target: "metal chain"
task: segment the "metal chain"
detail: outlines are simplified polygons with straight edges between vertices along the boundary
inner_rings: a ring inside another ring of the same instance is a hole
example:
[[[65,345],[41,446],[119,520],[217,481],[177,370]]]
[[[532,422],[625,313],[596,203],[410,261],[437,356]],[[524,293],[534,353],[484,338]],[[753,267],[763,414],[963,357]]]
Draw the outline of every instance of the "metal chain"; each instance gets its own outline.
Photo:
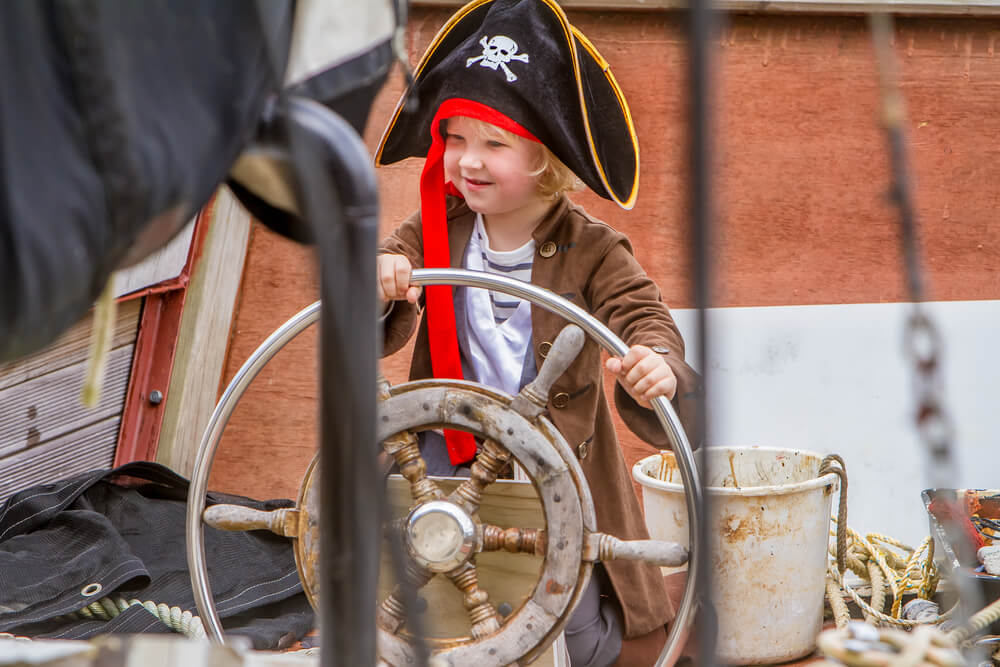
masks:
[[[907,287],[913,305],[904,333],[904,349],[914,366],[913,381],[917,404],[915,419],[918,434],[926,451],[926,478],[932,488],[947,488],[956,484],[958,471],[953,454],[954,428],[942,401],[943,391],[940,370],[942,344],[940,334],[922,304],[925,297],[920,262],[920,250],[916,218],[909,184],[903,127],[905,114],[895,59],[892,18],[886,13],[877,12],[870,15],[870,24],[880,80],[883,121],[890,149],[891,181],[890,198],[898,209]],[[953,578],[961,600],[956,606],[960,622],[981,603],[981,592],[970,578],[960,575]],[[975,663],[984,652],[980,649],[972,649],[967,657]],[[953,532],[955,527],[945,525],[946,531]]]
[[[913,365],[913,385],[917,405],[915,417],[917,430],[929,458],[928,480],[932,488],[944,488],[954,484],[957,473],[951,452],[954,435],[953,423],[944,405],[940,364],[942,344],[937,328],[919,303],[915,303],[907,322],[904,338],[905,351]]]
[[[917,430],[929,458],[927,469],[930,486],[937,488],[947,487],[954,483],[957,473],[952,454],[953,427],[943,403],[940,370],[942,343],[938,330],[922,304],[925,297],[920,259],[920,250],[917,225],[908,178],[903,129],[905,114],[892,46],[892,18],[885,13],[873,13],[870,22],[880,77],[883,121],[889,144],[891,169],[890,198],[898,210],[907,290],[913,304],[904,335],[904,349],[914,367],[913,380],[917,404],[915,418]]]

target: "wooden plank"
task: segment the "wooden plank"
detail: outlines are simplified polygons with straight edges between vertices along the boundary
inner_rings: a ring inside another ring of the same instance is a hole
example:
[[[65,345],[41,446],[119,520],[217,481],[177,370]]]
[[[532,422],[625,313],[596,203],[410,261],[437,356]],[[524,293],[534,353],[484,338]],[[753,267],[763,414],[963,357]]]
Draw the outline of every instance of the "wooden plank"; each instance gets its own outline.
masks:
[[[513,554],[502,552],[480,553],[476,558],[480,588],[487,592],[495,607],[506,601],[515,610],[530,596],[539,578],[543,561],[542,557],[525,554]],[[499,480],[485,489],[478,517],[484,522],[504,527],[541,528],[545,526],[545,518],[538,495],[531,483],[509,480]],[[437,576],[417,593],[427,604],[423,630],[431,637],[460,637],[469,635],[470,624],[461,593],[446,577]],[[398,475],[391,475],[387,484],[388,515],[392,518],[403,517],[408,513],[412,502],[407,481]],[[394,583],[392,562],[387,548],[383,548],[379,589],[379,601],[387,596]],[[435,482],[448,495],[462,480],[434,477]],[[533,665],[553,665],[553,657],[551,647]]]
[[[85,358],[88,353],[92,316],[89,312],[86,317],[72,327],[46,348],[32,355],[10,362],[0,364],[0,390],[29,380],[76,363]],[[136,339],[139,315],[141,308],[141,300],[135,299],[118,304],[117,318],[112,343],[112,349],[132,344]]]
[[[114,414],[106,418],[1,459],[0,464],[0,503],[15,492],[38,484],[52,482],[91,470],[110,468],[115,454],[120,415]]]
[[[193,236],[194,221],[192,220],[165,246],[156,251],[140,262],[116,273],[115,292],[116,297],[180,276],[186,264]]]
[[[80,402],[80,394],[87,367],[86,359],[26,382],[6,388],[0,394],[0,456],[6,456],[27,450],[55,438],[66,435],[98,421],[120,415],[127,386],[133,351],[132,344],[112,350],[108,358],[100,401],[94,409],[88,409]]]
[[[227,188],[223,187],[217,193],[213,203],[212,218],[202,255],[196,266],[189,285],[170,385],[167,396],[157,452],[157,460],[185,476],[190,476],[199,441],[216,403],[230,336],[230,329],[242,276],[251,224],[250,216]]]
[[[919,15],[986,16],[1000,15],[1000,3],[995,0],[886,0],[882,1],[864,0],[718,0],[712,4],[715,9],[736,12],[773,13],[809,13],[850,14],[867,13],[873,11],[889,11],[900,14]],[[564,0],[559,4],[568,9],[619,10],[669,10],[686,8],[689,4],[684,0]],[[413,6],[457,8],[466,4],[465,0],[414,0]]]

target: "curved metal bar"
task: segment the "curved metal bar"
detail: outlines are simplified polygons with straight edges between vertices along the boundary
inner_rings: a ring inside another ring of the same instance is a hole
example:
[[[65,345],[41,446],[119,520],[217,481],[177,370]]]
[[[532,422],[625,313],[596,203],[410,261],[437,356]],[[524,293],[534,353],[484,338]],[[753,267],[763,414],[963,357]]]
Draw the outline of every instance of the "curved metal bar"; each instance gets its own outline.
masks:
[[[660,397],[651,402],[660,423],[671,442],[685,488],[685,498],[688,515],[690,552],[686,587],[676,616],[671,626],[666,645],[658,661],[657,665],[672,665],[677,661],[689,635],[695,609],[695,586],[701,565],[701,526],[702,488],[691,446],[670,400]],[[490,289],[528,300],[578,325],[597,340],[605,350],[616,356],[625,356],[629,347],[601,322],[581,308],[541,287],[503,276],[450,268],[436,269],[418,269],[413,271],[411,283],[417,285],[445,284]]]
[[[223,431],[239,399],[262,368],[285,344],[318,319],[321,304],[317,302],[299,312],[268,337],[247,360],[227,387],[210,419],[199,447],[188,496],[187,527],[187,552],[195,600],[209,636],[219,642],[223,641],[221,626],[207,579],[201,517],[204,510],[209,472]],[[657,418],[671,442],[686,490],[685,497],[689,519],[690,552],[687,586],[667,640],[669,650],[661,654],[658,665],[675,663],[689,634],[695,606],[694,585],[701,563],[700,512],[702,489],[690,444],[673,407],[667,399],[657,398],[652,402]],[[611,354],[622,356],[628,351],[628,346],[602,323],[581,308],[543,288],[499,275],[447,268],[414,270],[410,281],[415,285],[453,285],[489,289],[525,299],[578,325],[594,338]]]
[[[187,502],[186,535],[186,550],[195,601],[209,637],[217,642],[224,642],[221,623],[214,602],[214,598],[208,581],[204,547],[202,517],[205,507],[209,473],[224,429],[235,407],[249,385],[268,361],[299,333],[318,320],[320,305],[318,301],[300,311],[276,330],[256,349],[239,370],[227,387],[211,416],[200,443],[190,483]]]

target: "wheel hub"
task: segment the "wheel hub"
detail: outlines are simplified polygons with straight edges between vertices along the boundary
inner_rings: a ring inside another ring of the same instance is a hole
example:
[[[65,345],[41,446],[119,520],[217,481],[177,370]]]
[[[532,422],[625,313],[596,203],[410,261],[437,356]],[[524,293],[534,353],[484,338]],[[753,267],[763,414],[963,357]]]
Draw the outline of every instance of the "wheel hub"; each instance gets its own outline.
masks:
[[[475,524],[469,514],[454,503],[442,500],[434,500],[422,504],[411,511],[404,525],[405,542],[412,558],[425,568],[433,572],[443,573],[451,571],[469,560],[475,549],[476,537]]]

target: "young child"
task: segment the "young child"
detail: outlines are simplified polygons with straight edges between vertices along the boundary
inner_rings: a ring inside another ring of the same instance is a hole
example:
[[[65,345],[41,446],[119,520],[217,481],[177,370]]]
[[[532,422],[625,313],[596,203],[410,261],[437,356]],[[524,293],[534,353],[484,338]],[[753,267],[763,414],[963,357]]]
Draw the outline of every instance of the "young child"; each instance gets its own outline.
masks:
[[[450,266],[489,271],[529,281],[573,301],[602,321],[630,346],[625,357],[607,359],[606,368],[618,377],[614,398],[621,417],[632,431],[658,448],[669,445],[648,402],[658,396],[673,399],[687,427],[700,380],[684,360],[684,345],[658,289],[634,259],[628,238],[584,212],[564,195],[581,180],[599,194],[629,209],[634,202],[638,178],[638,150],[629,111],[605,61],[551,0],[478,0],[459,10],[439,32],[418,65],[413,90],[420,104],[411,111],[402,99],[381,141],[376,162],[386,165],[407,157],[427,155],[421,179],[421,209],[385,240],[378,261],[379,294],[386,306],[384,353],[390,354],[402,347],[417,327],[421,290],[409,283],[413,268]],[[567,324],[561,317],[504,294],[474,288],[428,287],[411,366],[410,378],[463,377],[516,393],[534,378],[557,333]],[[617,439],[602,383],[600,347],[590,339],[574,363],[551,389],[548,415],[577,454],[593,496],[599,530],[626,539],[649,539]],[[572,665],[654,664],[672,614],[658,567],[614,560],[599,567],[565,631]],[[433,474],[460,474],[477,453],[470,435],[446,431],[446,442],[425,437],[420,448]],[[629,654],[630,645],[646,649],[644,655]],[[645,636],[646,644],[621,641]]]

